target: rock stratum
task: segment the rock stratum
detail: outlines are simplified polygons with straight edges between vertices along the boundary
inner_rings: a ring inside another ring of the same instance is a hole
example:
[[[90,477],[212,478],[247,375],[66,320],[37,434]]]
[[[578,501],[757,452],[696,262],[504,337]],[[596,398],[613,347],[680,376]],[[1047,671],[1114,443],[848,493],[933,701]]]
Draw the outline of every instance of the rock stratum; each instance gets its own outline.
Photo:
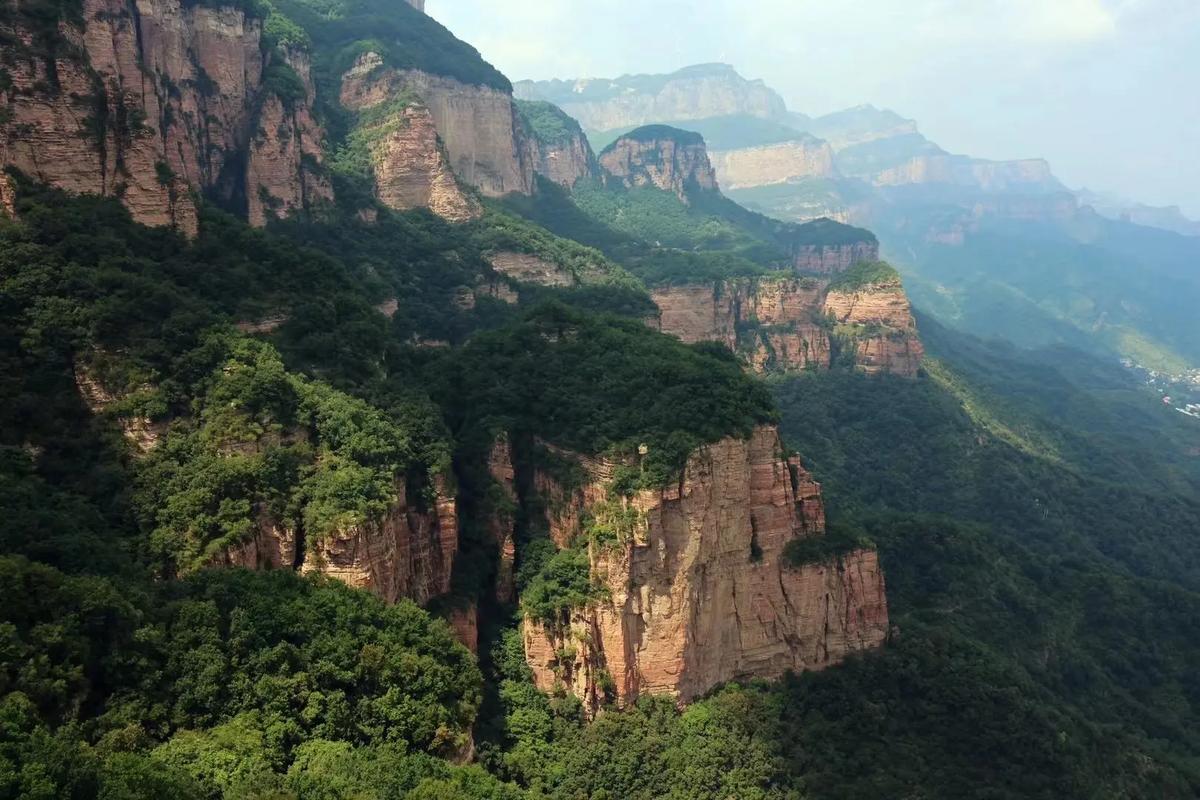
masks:
[[[669,75],[653,76],[628,76],[616,79],[529,81],[518,82],[513,89],[520,99],[548,101],[560,107],[589,131],[616,131],[658,122],[702,119],[733,115],[773,118],[786,114],[786,108],[783,99],[761,81],[747,81],[730,66],[723,64],[706,64],[689,67]]]
[[[716,174],[709,160],[702,136],[666,126],[646,126],[619,138],[600,154],[599,161],[604,170],[629,188],[648,186],[673,193],[685,204],[690,202],[690,193],[697,191],[715,191],[718,187]]]
[[[608,698],[624,705],[644,694],[666,694],[686,703],[721,682],[754,677],[775,678],[788,671],[823,669],[856,652],[881,645],[888,634],[888,621],[884,582],[875,551],[858,548],[821,563],[790,566],[784,553],[789,541],[824,535],[824,511],[819,488],[797,459],[785,457],[776,429],[762,425],[746,439],[728,438],[693,451],[677,483],[657,490],[642,490],[627,501],[638,519],[626,541],[587,547],[591,573],[604,597],[550,625],[527,618],[524,629],[525,652],[538,686],[546,691],[570,690],[592,711]],[[580,520],[603,511],[616,463],[575,456],[586,476],[581,486],[565,487],[549,474],[537,473],[536,484],[546,497],[551,535],[561,546],[581,535]]]
[[[61,22],[50,37],[35,17],[14,13],[0,20],[5,47],[0,97],[0,165],[68,191],[118,197],[137,221],[196,234],[196,194],[207,196],[258,226],[296,214],[314,214],[333,201],[329,156],[332,147],[314,109],[318,103],[305,45],[271,45],[264,36],[262,20],[242,7],[184,3],[177,0],[83,0],[81,16]],[[336,98],[323,98],[364,119],[377,200],[399,210],[423,206],[455,222],[481,213],[473,192],[488,196],[531,192],[536,170],[559,182],[568,182],[569,163],[554,153],[539,153],[519,124],[510,92],[500,88],[465,84],[451,77],[389,66],[380,54],[367,50],[341,75]],[[0,188],[0,206],[12,211],[12,192],[6,181]]]
[[[321,176],[323,131],[311,115],[313,96],[305,55],[263,48],[261,22],[236,8],[185,4],[172,0],[83,0],[82,24],[60,23],[60,46],[47,58],[14,57],[4,66],[12,86],[0,95],[0,162],[40,181],[71,191],[119,197],[138,221],[153,225],[171,225],[190,235],[197,225],[193,191],[209,193],[235,205],[241,200],[254,223],[329,199],[329,185]],[[17,16],[6,24],[5,36],[34,51],[44,36]],[[282,95],[263,76],[286,70],[298,80],[299,91]]]
[[[689,343],[712,341],[727,345],[756,373],[773,373],[828,369],[835,363],[845,363],[869,374],[886,373],[911,378],[917,375],[924,352],[909,302],[898,279],[862,287],[849,292],[830,287],[829,277],[804,276],[759,278],[656,288],[651,294],[661,313],[656,321],[659,330]]]

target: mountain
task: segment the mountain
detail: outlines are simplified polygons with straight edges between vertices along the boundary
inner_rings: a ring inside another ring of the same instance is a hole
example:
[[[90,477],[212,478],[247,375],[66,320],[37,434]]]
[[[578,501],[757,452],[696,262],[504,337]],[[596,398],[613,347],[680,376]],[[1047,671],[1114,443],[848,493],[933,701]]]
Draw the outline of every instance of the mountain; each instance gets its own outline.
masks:
[[[968,337],[914,311],[874,232],[830,219],[788,221],[744,207],[725,193],[722,169],[755,170],[753,148],[829,171],[828,184],[876,203],[890,188],[844,177],[836,158],[863,141],[872,113],[824,123],[788,113],[774,92],[719,65],[562,89],[600,113],[617,105],[618,131],[597,155],[587,137],[592,124],[525,93],[423,12],[423,2],[86,0],[0,5],[0,624],[0,796],[82,798],[659,798],[1196,796],[1197,623],[1200,430],[1112,362],[1065,349],[1025,351]],[[1187,263],[1160,239],[1137,243],[1164,283],[1186,286]],[[1007,198],[1013,179],[970,163],[955,191]],[[685,115],[698,106],[702,131],[629,122],[641,113]],[[1103,224],[1089,230],[1096,247],[1129,247]],[[829,143],[790,126],[826,124]]]
[[[1168,209],[1139,208],[1066,189],[1043,159],[992,161],[948,153],[921,134],[915,121],[867,104],[816,118],[776,108],[752,116],[741,107],[763,90],[758,83],[727,73],[722,85],[727,96],[720,107],[669,105],[657,119],[644,114],[640,119],[712,135],[710,154],[717,180],[732,201],[777,219],[802,221],[825,217],[871,229],[880,239],[883,251],[905,275],[914,299],[945,322],[977,335],[1000,336],[1035,348],[1065,343],[1130,361],[1145,370],[1170,374],[1177,393],[1187,393],[1200,360],[1184,311],[1196,302],[1193,237],[1190,222]],[[687,71],[619,84],[622,91],[593,99],[589,111],[599,116],[600,108],[655,107],[644,103],[666,82],[678,99],[700,90],[700,80]],[[555,96],[569,103],[560,83],[521,83],[521,93]],[[1048,262],[1061,266],[1051,272],[1039,267]]]

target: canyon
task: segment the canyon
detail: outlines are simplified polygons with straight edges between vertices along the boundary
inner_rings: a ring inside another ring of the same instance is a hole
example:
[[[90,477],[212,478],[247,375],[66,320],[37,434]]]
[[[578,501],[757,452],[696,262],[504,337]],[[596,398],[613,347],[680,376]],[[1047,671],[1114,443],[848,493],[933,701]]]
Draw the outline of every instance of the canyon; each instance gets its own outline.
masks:
[[[48,34],[20,14],[4,20],[4,33],[30,51],[6,63],[0,101],[0,164],[65,191],[117,197],[136,221],[197,237],[200,205],[210,201],[257,227],[293,217],[320,221],[335,210],[337,178],[364,177],[368,195],[347,212],[374,221],[382,209],[426,209],[454,224],[479,220],[491,199],[538,193],[539,178],[569,191],[586,178],[613,187],[667,191],[687,206],[702,196],[720,199],[719,171],[736,172],[752,184],[800,163],[832,175],[831,150],[819,142],[788,143],[759,154],[722,153],[715,169],[701,136],[657,128],[622,137],[596,157],[580,124],[558,109],[518,103],[499,81],[477,83],[417,67],[365,42],[329,76],[308,43],[276,41],[253,11],[167,0],[84,0],[82,19],[61,22],[49,58],[32,57]],[[576,608],[561,626],[525,621],[523,644],[539,687],[574,691],[594,713],[610,689],[617,704],[660,692],[685,703],[725,681],[822,668],[885,642],[888,632],[886,595],[877,553],[861,546],[810,563],[790,564],[788,544],[826,534],[820,488],[770,425],[696,447],[672,483],[624,499],[639,519],[629,540],[589,548],[589,566],[606,599]],[[200,560],[179,570],[220,567],[322,574],[392,602],[436,603],[464,643],[477,649],[481,614],[519,602],[517,577],[526,530],[517,511],[537,496],[552,497],[546,522],[558,547],[574,546],[586,521],[607,507],[616,461],[559,450],[586,471],[585,486],[568,486],[544,470],[522,481],[518,447],[500,435],[478,462],[455,464],[464,471],[482,465],[492,487],[482,525],[494,573],[487,598],[450,598],[463,540],[459,491],[446,471],[421,490],[395,474],[385,509],[318,535],[256,500],[246,532],[203,544]],[[921,357],[915,327],[899,286],[865,287],[846,299],[829,288],[840,274],[878,258],[878,243],[864,230],[841,242],[810,235],[788,239],[790,229],[763,218],[797,275],[658,288],[651,293],[661,312],[650,324],[687,342],[721,341],[758,373],[830,368],[841,346],[864,371],[915,376]],[[727,108],[768,119],[783,113],[782,101],[763,85],[741,94],[730,89],[730,71],[716,68],[663,88],[652,102],[602,120],[606,124],[690,107],[704,114]],[[494,276],[456,295],[457,308],[471,309],[479,296],[518,302],[514,282],[568,289],[590,281],[608,267],[581,263],[571,272],[541,256],[502,247],[479,254]],[[167,430],[149,419],[114,416],[136,459],[150,457]],[[95,415],[105,418],[118,400],[81,369],[76,385]],[[242,335],[274,336],[290,318],[283,311],[235,323]],[[373,299],[381,316],[394,320],[404,298]],[[0,183],[0,206],[12,212],[15,193],[7,175]],[[257,440],[218,454],[259,453]],[[838,326],[867,332],[858,338],[840,336]]]

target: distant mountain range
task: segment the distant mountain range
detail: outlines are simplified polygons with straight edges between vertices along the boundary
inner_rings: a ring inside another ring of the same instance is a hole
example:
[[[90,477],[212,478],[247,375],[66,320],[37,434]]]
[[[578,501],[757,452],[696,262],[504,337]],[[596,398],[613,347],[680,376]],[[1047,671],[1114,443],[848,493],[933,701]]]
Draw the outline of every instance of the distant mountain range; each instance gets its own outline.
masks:
[[[1036,158],[1007,161],[994,161],[949,153],[920,133],[917,122],[890,110],[862,105],[815,118],[789,109],[780,95],[760,80],[747,80],[728,64],[694,65],[666,75],[628,75],[613,79],[523,81],[514,85],[517,98],[550,101],[579,121],[597,151],[634,127],[657,122],[697,131],[705,137],[723,187],[734,192],[783,184],[801,188],[767,190],[741,198],[787,218],[802,219],[824,216],[862,223],[871,222],[856,205],[862,199],[852,186],[829,186],[828,180],[855,179],[877,187],[915,186],[956,187],[1003,194],[1058,195],[1038,212],[1027,203],[1009,211],[1020,216],[1061,215],[1086,206],[1105,217],[1193,236],[1200,235],[1200,222],[1186,218],[1178,207],[1155,207],[1087,190],[1071,191],[1058,180],[1045,160]]]
[[[706,63],[666,75],[636,75],[607,80],[563,80],[515,83],[515,96],[552,102],[578,120],[597,149],[638,125],[662,123],[703,134],[722,192],[738,203],[769,216],[796,222],[825,217],[871,229],[879,237],[884,255],[901,269],[914,303],[946,322],[978,335],[1004,338],[1030,348],[1066,344],[1120,357],[1189,382],[1200,373],[1200,340],[1195,335],[1194,310],[1200,303],[1200,223],[1187,219],[1178,208],[1155,208],[1064,186],[1043,158],[996,161],[947,152],[922,134],[916,122],[889,110],[863,105],[815,118],[789,110],[780,95],[761,81],[745,79],[730,65]]]

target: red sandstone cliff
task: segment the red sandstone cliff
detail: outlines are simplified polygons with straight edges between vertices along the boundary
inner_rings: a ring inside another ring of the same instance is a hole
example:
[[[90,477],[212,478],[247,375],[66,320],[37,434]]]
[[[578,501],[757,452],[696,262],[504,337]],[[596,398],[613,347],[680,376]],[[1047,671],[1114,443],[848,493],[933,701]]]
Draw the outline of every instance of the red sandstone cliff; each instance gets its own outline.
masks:
[[[368,52],[341,78],[340,100],[343,106],[356,111],[374,107],[399,97],[412,96],[428,111],[437,135],[444,147],[448,164],[458,177],[487,196],[499,196],[512,192],[529,194],[533,185],[533,168],[528,161],[511,95],[494,88],[464,84],[452,78],[432,75],[418,70],[399,70],[386,65],[380,54]]]
[[[836,321],[835,331],[842,330],[849,336],[855,352],[854,360],[857,366],[869,374],[886,372],[912,378],[916,375],[925,350],[917,334],[910,303],[898,278],[858,288],[852,291],[831,290],[824,299],[824,310]]]
[[[72,191],[120,197],[136,220],[153,225],[171,225],[191,235],[198,224],[191,191],[205,190],[229,198],[245,191],[254,221],[303,207],[310,198],[328,198],[328,186],[314,175],[296,174],[301,154],[319,162],[322,133],[308,112],[312,98],[303,54],[264,53],[260,23],[237,8],[187,4],[174,0],[83,0],[82,27],[63,22],[59,31],[65,43],[51,59],[23,58],[16,52],[7,70],[13,86],[0,94],[0,163],[17,168],[36,179]],[[302,76],[308,94],[286,109],[279,98],[263,90],[263,74],[271,58],[287,59]],[[35,36],[17,18],[4,33],[21,47],[32,47]]]
[[[635,131],[618,139],[600,154],[599,160],[602,167],[629,187],[651,186],[674,193],[684,202],[688,203],[688,192],[694,190],[716,190],[717,184],[716,175],[709,161],[703,139],[697,135],[663,126],[650,126]]]
[[[736,279],[719,283],[664,287],[652,290],[652,297],[660,311],[655,327],[686,342],[715,341],[739,354],[751,370],[761,373],[830,368],[834,345],[853,348],[853,364],[871,374],[885,372],[910,377],[916,376],[923,352],[909,303],[898,281],[863,288],[850,294],[828,290],[828,279],[809,277]]]
[[[728,438],[693,452],[677,484],[653,491],[642,491],[627,502],[639,512],[639,522],[626,542],[588,546],[593,579],[606,590],[604,598],[574,612],[566,625],[548,627],[527,618],[524,629],[525,652],[539,687],[547,691],[564,688],[578,695],[592,711],[608,696],[624,704],[645,693],[668,694],[685,703],[723,681],[753,677],[776,677],[790,670],[820,669],[843,659],[847,654],[881,645],[888,629],[884,582],[874,550],[856,550],[829,562],[792,567],[784,562],[783,549],[790,540],[824,534],[824,515],[819,488],[796,459],[785,459],[776,429],[764,425],[745,440]],[[551,495],[547,522],[556,541],[563,543],[580,535],[580,520],[605,499],[614,464],[581,457],[588,483],[572,491],[561,488],[550,475],[538,474],[536,484]]]

